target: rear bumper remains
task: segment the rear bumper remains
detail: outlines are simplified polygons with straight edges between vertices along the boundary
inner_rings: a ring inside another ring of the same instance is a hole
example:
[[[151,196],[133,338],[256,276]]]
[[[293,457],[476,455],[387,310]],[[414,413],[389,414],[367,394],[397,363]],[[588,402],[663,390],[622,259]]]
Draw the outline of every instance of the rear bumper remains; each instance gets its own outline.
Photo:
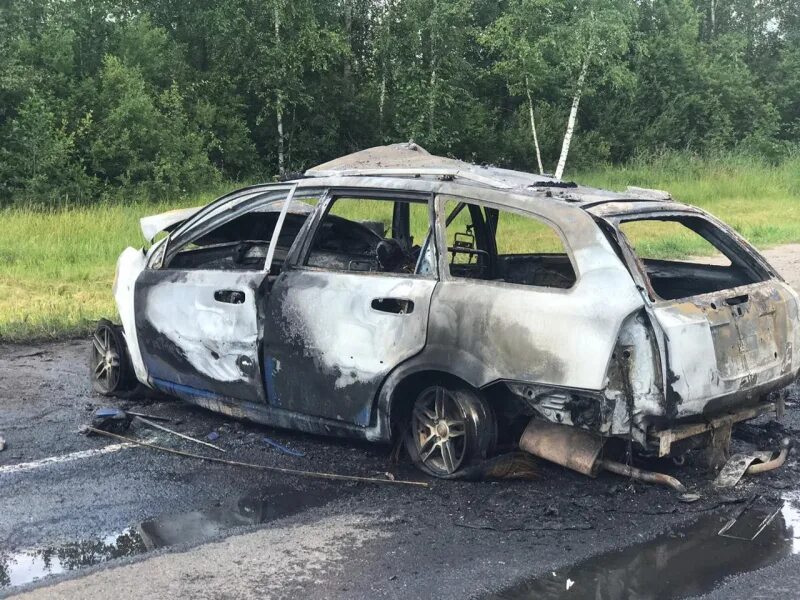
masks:
[[[782,415],[783,399],[776,402],[769,402],[753,407],[743,408],[725,413],[708,419],[704,422],[679,425],[663,430],[650,432],[648,440],[651,444],[658,448],[658,456],[663,457],[669,455],[675,442],[702,435],[716,430],[730,427],[739,422],[751,419],[766,413],[774,412],[779,419]]]

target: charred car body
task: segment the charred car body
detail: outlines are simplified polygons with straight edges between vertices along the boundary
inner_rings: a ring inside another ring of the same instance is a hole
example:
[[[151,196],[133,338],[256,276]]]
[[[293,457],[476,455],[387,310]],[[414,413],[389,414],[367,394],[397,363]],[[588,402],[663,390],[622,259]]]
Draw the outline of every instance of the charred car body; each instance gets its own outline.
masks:
[[[126,249],[119,259],[114,289],[122,327],[102,321],[94,337],[92,366],[96,388],[114,394],[135,382],[230,415],[280,427],[386,442],[404,435],[415,461],[432,474],[450,476],[475,458],[487,456],[505,436],[515,442],[529,422],[550,423],[591,434],[596,439],[622,438],[644,452],[662,457],[731,424],[777,408],[769,394],[789,384],[798,374],[798,297],[757,252],[734,231],[701,210],[675,202],[664,193],[636,188],[616,194],[511,170],[481,167],[431,155],[411,143],[364,150],[312,169],[295,181],[249,187],[230,193],[207,206],[145,218],[141,225],[149,241],[160,231],[170,232],[146,250]],[[652,259],[626,235],[626,227],[676,227],[710,245],[720,258],[712,262]]]

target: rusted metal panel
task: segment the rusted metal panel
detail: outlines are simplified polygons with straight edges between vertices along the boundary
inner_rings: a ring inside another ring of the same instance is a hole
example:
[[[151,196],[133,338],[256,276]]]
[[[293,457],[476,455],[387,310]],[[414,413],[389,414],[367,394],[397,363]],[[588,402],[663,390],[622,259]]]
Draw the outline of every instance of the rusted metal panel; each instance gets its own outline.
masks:
[[[599,436],[577,429],[533,419],[529,423],[522,436],[519,443],[520,448],[534,455],[592,477],[597,475],[601,466],[600,456],[606,440]]]

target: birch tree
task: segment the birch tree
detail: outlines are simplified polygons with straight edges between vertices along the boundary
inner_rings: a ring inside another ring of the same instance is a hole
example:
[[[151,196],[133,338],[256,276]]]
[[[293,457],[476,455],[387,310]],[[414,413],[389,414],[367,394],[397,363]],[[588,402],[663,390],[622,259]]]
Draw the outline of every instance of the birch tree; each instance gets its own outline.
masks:
[[[580,103],[584,96],[598,86],[606,82],[616,85],[624,76],[623,54],[628,50],[633,21],[635,14],[632,4],[626,0],[585,0],[563,5],[566,10],[558,18],[558,26],[551,41],[563,70],[575,79],[566,83],[567,89],[571,89],[571,104],[555,176],[558,180],[563,177],[575,129]]]
[[[493,65],[493,70],[504,78],[511,94],[524,94],[537,166],[539,174],[544,174],[544,169],[537,130],[533,97],[537,94],[537,85],[546,75],[549,68],[545,61],[543,53],[552,23],[550,22],[552,2],[545,0],[514,0],[503,14],[488,27],[481,37],[482,44],[497,55],[498,59]]]
[[[379,116],[378,131],[383,138],[385,130],[385,116],[389,81],[396,50],[395,30],[393,22],[396,18],[395,7],[397,0],[384,0],[375,7],[377,13],[376,24],[378,31],[376,37],[375,48],[377,69],[379,73],[379,87],[378,110]]]
[[[307,83],[309,74],[327,70],[341,56],[347,52],[346,44],[338,33],[324,26],[318,21],[313,0],[269,0],[255,3],[247,14],[247,19],[243,26],[246,31],[238,33],[241,39],[252,35],[250,51],[241,58],[246,62],[244,69],[249,77],[249,85],[261,105],[256,121],[260,125],[274,123],[275,130],[274,143],[277,170],[281,175],[291,167],[287,150],[290,146],[291,137],[287,135],[287,115],[291,116],[298,107],[310,105],[313,92]]]
[[[397,2],[394,9],[399,15],[395,22],[398,26],[392,37],[392,44],[398,35],[402,37],[393,70],[395,87],[393,107],[395,111],[395,129],[402,138],[412,138],[437,151],[446,152],[458,141],[461,128],[471,126],[467,121],[458,122],[455,106],[467,104],[472,99],[469,87],[477,75],[468,58],[475,45],[477,31],[473,24],[473,0],[406,0]]]
[[[275,103],[275,107],[277,130],[277,150],[278,172],[281,177],[285,172],[285,146],[283,120],[283,113],[284,107],[282,87],[277,87],[275,91],[276,98]],[[281,43],[281,16],[282,8],[279,2],[275,1],[273,7],[274,33],[274,42],[277,53],[281,54],[283,49]]]
[[[563,175],[570,146],[573,135],[580,101],[583,93],[586,75],[590,62],[592,59],[593,48],[590,42],[586,49],[586,53],[583,59],[577,81],[568,118],[567,125],[557,166],[554,174],[556,179],[561,179]]]

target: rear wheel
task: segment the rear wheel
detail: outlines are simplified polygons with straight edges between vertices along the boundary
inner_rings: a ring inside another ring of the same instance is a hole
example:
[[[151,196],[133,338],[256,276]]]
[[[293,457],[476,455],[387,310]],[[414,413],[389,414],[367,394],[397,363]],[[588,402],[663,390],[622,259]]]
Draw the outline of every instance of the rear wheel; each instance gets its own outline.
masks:
[[[109,396],[128,391],[131,387],[132,376],[125,340],[120,327],[103,318],[98,323],[91,339],[92,343],[90,351],[90,374],[93,389],[100,394]]]
[[[435,385],[422,390],[413,404],[407,447],[412,459],[421,470],[438,477],[449,477],[457,474],[459,470],[475,460],[485,458],[494,448],[497,435],[496,421],[490,408],[474,391],[464,388],[454,389],[441,385]]]

